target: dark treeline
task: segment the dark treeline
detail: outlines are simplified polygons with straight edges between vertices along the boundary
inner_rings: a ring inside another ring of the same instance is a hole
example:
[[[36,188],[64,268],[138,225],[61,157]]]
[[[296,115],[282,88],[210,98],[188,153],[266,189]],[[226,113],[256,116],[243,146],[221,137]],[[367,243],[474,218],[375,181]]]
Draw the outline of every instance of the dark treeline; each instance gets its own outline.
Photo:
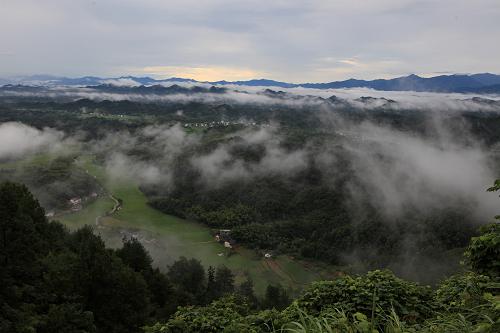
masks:
[[[323,328],[338,332],[417,332],[497,332],[500,324],[498,292],[500,241],[500,229],[498,223],[483,227],[481,237],[473,238],[465,253],[466,263],[474,271],[452,277],[444,281],[436,291],[398,278],[388,271],[374,271],[362,276],[342,276],[334,280],[313,283],[291,306],[286,292],[279,286],[268,286],[265,298],[260,301],[254,296],[251,279],[235,287],[233,274],[225,267],[204,269],[197,260],[181,258],[173,264],[165,274],[152,267],[151,257],[136,239],[125,239],[122,247],[116,250],[106,248],[100,237],[95,235],[88,226],[70,234],[59,222],[49,222],[44,215],[44,211],[25,186],[12,183],[1,183],[0,191],[0,332],[90,333],[95,332],[278,332],[298,326],[292,322],[297,322],[305,328],[299,332],[320,332]],[[490,190],[500,190],[500,180]]]
[[[176,311],[178,306],[205,305],[229,293],[247,299],[255,309],[261,306],[283,308],[289,304],[287,293],[279,286],[269,286],[264,299],[256,299],[251,278],[236,287],[233,273],[223,266],[206,270],[198,260],[181,258],[164,273],[152,266],[152,258],[136,239],[124,239],[123,246],[116,250],[106,248],[102,239],[89,226],[72,233],[68,232],[60,223],[47,220],[41,207],[25,186],[12,183],[1,183],[0,191],[0,332],[65,332],[138,332],[142,326],[160,321],[166,321]]]

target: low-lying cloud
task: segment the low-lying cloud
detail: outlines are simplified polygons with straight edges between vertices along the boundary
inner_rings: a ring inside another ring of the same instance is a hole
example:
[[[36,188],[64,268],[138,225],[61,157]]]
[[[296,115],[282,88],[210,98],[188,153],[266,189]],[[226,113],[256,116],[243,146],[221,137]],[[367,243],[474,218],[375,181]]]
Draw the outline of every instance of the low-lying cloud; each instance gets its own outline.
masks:
[[[351,196],[357,200],[368,200],[383,213],[390,216],[397,216],[408,209],[424,212],[433,209],[438,209],[451,205],[459,205],[464,202],[473,207],[478,218],[487,219],[494,215],[498,205],[496,198],[488,194],[485,190],[498,175],[498,171],[491,168],[491,155],[479,145],[463,145],[447,134],[436,140],[428,139],[371,124],[363,124],[358,128],[360,141],[347,143],[346,148],[350,153],[353,169],[357,179],[364,185],[363,190],[355,184],[351,184]]]
[[[486,192],[486,188],[499,176],[500,170],[494,162],[493,151],[474,139],[467,126],[452,128],[442,113],[435,110],[431,98],[426,114],[426,131],[411,131],[365,121],[351,121],[336,112],[335,108],[322,107],[317,114],[321,117],[320,138],[307,136],[301,144],[286,145],[289,130],[273,123],[269,126],[250,126],[237,131],[218,132],[213,136],[188,132],[179,124],[155,124],[129,131],[110,132],[104,138],[80,143],[89,153],[96,154],[102,161],[110,181],[132,181],[140,185],[151,185],[162,190],[161,195],[174,192],[176,184],[176,171],[179,167],[192,170],[194,190],[213,189],[239,181],[250,181],[263,177],[280,177],[288,181],[313,166],[321,171],[321,183],[332,188],[342,183],[342,196],[346,201],[352,221],[367,221],[363,215],[375,212],[383,216],[384,223],[419,223],[414,219],[406,219],[408,212],[422,219],[447,209],[465,209],[464,218],[472,219],[469,224],[487,222],[498,213],[498,197]],[[40,151],[51,151],[56,147],[64,147],[67,142],[78,142],[78,138],[68,138],[58,130],[46,128],[41,130],[19,123],[5,123],[0,125],[0,158],[17,157]],[[420,276],[414,259],[419,258],[414,252],[418,242],[409,236],[400,250],[403,261],[392,263],[398,272],[404,271],[413,276]],[[351,253],[345,253],[346,260],[366,255],[366,249],[356,249]],[[427,264],[437,272],[444,267],[438,259]]]
[[[142,128],[135,133],[126,132],[114,133],[109,133],[105,138],[95,141],[89,142],[90,150],[104,157],[106,170],[112,180],[132,179],[139,184],[156,184],[161,183],[166,186],[170,186],[173,177],[171,168],[175,159],[186,149],[194,145],[198,142],[199,138],[196,134],[189,135],[182,128],[179,123],[173,126],[163,125],[151,125]],[[140,154],[133,154],[137,152]]]
[[[483,102],[479,99],[472,99],[476,95],[455,93],[410,92],[406,91],[378,91],[366,88],[336,89],[284,88],[271,87],[270,90],[283,92],[275,96],[267,92],[268,87],[238,86],[225,85],[221,87],[227,88],[226,93],[200,92],[187,94],[183,93],[139,93],[132,91],[112,92],[89,87],[48,87],[36,92],[28,90],[24,91],[19,89],[12,90],[6,89],[0,91],[0,96],[37,97],[61,98],[67,100],[75,100],[85,98],[97,101],[109,100],[114,101],[131,101],[145,103],[188,103],[192,102],[221,104],[226,103],[240,104],[244,105],[253,104],[265,106],[304,107],[316,107],[330,103],[326,100],[332,96],[342,99],[346,106],[366,110],[382,108],[390,110],[427,110],[432,109],[436,111],[493,111],[500,112],[500,105],[493,103],[484,103],[487,100],[500,102],[500,95],[481,95]],[[140,85],[131,79],[118,79],[102,82],[119,87],[132,87]],[[209,88],[213,86],[201,83],[177,82],[166,82],[161,85],[167,87],[175,84],[186,88],[199,87]],[[373,97],[362,101],[360,97]],[[334,104],[334,109],[340,106]],[[394,102],[387,103],[388,99]]]
[[[0,124],[0,159],[21,157],[21,156],[48,150],[55,150],[60,149],[64,139],[64,134],[57,130],[49,128],[39,129],[16,122],[9,122]]]
[[[278,131],[277,127],[267,127],[265,128],[244,130],[231,135],[231,137],[236,139],[219,145],[216,149],[208,153],[193,156],[190,160],[191,165],[199,171],[205,184],[216,187],[223,185],[225,181],[244,180],[248,180],[253,177],[274,174],[287,176],[292,175],[299,171],[306,169],[308,162],[307,151],[304,149],[288,150],[280,146],[280,141],[283,137]],[[239,146],[248,147],[260,147],[262,156],[256,161],[246,161],[242,158],[236,157],[230,152]]]

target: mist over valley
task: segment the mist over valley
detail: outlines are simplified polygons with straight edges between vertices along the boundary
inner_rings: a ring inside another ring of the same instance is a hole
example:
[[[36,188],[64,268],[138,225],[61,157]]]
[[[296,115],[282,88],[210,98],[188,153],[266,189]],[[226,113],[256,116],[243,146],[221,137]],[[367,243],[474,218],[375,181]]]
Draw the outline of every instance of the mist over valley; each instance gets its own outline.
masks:
[[[264,254],[284,255],[303,260],[321,261],[349,271],[358,272],[377,267],[389,267],[401,275],[421,282],[432,283],[457,268],[460,258],[453,254],[455,249],[463,248],[480,225],[490,221],[497,208],[496,197],[484,191],[498,173],[500,103],[495,96],[403,92],[385,93],[359,89],[325,90],[286,88],[282,90],[251,87],[232,88],[185,83],[157,86],[104,85],[81,87],[49,87],[5,86],[0,89],[2,108],[0,158],[4,163],[2,176],[28,184],[47,211],[64,219],[71,210],[71,198],[84,198],[90,204],[97,198],[106,198],[110,188],[127,182],[141,189],[149,206],[167,214],[206,225],[216,234],[219,229],[231,229],[231,241]],[[100,178],[92,178],[80,158],[89,159],[102,170]],[[170,264],[183,252],[154,255],[156,263]],[[34,158],[44,160],[40,165],[22,164]],[[161,242],[177,244],[176,236],[170,235]],[[63,168],[61,176],[53,171],[59,167]],[[85,223],[94,224],[95,215]],[[123,208],[130,204],[123,198]],[[420,271],[422,264],[429,269]]]
[[[500,0],[381,0],[361,1],[331,0],[286,1],[232,0],[93,0],[89,1],[37,0],[0,0],[0,333],[500,333],[500,61]]]

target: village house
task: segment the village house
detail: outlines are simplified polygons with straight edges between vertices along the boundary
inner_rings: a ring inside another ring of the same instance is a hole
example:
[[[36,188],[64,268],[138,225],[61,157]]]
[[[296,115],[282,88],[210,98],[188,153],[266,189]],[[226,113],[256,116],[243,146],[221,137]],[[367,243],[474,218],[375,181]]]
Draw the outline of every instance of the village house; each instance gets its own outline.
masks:
[[[72,197],[69,201],[70,206],[72,211],[78,211],[82,209],[82,199],[77,197],[73,198]]]
[[[69,201],[71,205],[77,205],[82,203],[82,199],[80,198],[74,197],[76,198],[71,198]]]

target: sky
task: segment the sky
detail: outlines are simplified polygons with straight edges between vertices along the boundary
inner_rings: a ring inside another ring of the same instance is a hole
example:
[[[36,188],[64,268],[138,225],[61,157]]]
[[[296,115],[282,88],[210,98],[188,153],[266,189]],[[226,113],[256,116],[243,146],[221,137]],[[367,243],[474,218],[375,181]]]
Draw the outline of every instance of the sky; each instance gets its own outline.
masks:
[[[0,76],[47,74],[74,77],[88,75],[111,77],[126,75],[149,76],[157,78],[182,77],[205,81],[267,78],[291,82],[325,82],[350,78],[368,79],[396,77],[413,73],[425,76],[453,73],[500,72],[500,0],[446,0],[432,1],[400,0],[264,0],[0,0]]]

